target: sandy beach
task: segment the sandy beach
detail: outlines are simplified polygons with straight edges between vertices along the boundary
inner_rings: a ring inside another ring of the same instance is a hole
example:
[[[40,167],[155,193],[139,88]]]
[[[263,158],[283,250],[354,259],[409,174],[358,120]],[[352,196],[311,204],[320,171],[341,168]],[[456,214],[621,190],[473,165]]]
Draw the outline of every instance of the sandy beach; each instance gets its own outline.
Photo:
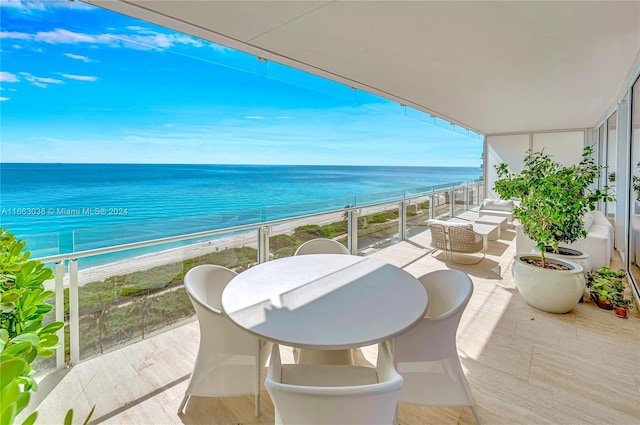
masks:
[[[182,247],[167,249],[106,264],[78,270],[78,280],[80,286],[92,282],[102,281],[112,276],[126,274],[145,270],[162,265],[174,263],[230,248],[247,247],[257,248],[257,228],[238,234],[222,237],[218,237],[209,241],[190,244]],[[326,225],[343,219],[344,212],[338,212],[324,215],[300,219],[273,226],[271,235],[284,234],[292,234],[296,227],[311,224]],[[363,215],[385,210],[384,206],[363,209]],[[53,289],[55,285],[54,279],[44,283],[48,289]],[[64,285],[69,286],[69,274],[65,272]]]

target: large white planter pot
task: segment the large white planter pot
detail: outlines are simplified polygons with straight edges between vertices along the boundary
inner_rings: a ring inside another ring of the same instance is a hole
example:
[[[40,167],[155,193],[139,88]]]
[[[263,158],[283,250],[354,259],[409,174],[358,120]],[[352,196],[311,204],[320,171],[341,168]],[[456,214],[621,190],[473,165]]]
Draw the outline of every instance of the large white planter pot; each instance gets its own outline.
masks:
[[[576,255],[565,255],[560,253],[546,252],[545,255],[546,258],[552,258],[579,264],[583,268],[583,272],[586,276],[587,273],[591,271],[591,263],[589,258],[589,254],[584,253],[571,248],[561,247],[559,249],[572,251]],[[540,252],[535,248],[531,251],[539,256]]]
[[[544,311],[554,313],[565,313],[571,311],[583,295],[585,286],[585,279],[582,266],[576,263],[566,260],[548,258],[548,260],[562,264],[571,269],[566,271],[546,269],[527,264],[520,259],[525,258],[537,258],[541,256],[534,254],[520,254],[515,256],[512,270],[512,274],[518,290],[525,301],[530,305]]]

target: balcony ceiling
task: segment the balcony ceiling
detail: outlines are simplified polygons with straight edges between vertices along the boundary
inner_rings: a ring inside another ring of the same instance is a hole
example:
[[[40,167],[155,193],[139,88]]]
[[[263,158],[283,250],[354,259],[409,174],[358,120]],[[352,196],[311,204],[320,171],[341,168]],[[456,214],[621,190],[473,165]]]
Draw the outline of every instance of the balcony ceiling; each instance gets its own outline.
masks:
[[[502,2],[468,1],[214,1],[84,0],[90,3],[333,79],[389,98],[486,134],[526,131],[593,127],[617,99],[640,53],[640,1],[634,1],[524,1]]]

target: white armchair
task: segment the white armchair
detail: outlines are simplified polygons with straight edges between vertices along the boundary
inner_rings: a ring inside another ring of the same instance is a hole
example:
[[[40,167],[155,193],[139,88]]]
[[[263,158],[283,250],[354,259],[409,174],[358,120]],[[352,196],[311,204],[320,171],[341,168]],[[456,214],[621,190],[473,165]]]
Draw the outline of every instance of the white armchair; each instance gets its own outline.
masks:
[[[305,242],[298,247],[294,255],[321,254],[350,254],[349,249],[336,240],[325,238],[315,238],[317,239],[312,239]]]
[[[395,339],[393,345],[394,360],[397,370],[404,378],[404,384],[400,397],[400,403],[436,407],[469,406],[478,424],[480,419],[458,356],[456,341],[456,334],[461,317],[472,295],[473,283],[463,271],[446,269],[427,273],[419,278],[427,291],[429,298],[427,314],[415,327]]]
[[[341,425],[389,425],[393,423],[399,395],[403,384],[403,379],[395,370],[390,350],[386,342],[378,345],[378,360],[376,368],[340,365],[315,365],[281,364],[279,348],[275,343],[273,347],[265,384],[274,404],[276,425]]]
[[[268,356],[271,343],[264,342],[233,324],[222,310],[220,300],[223,289],[230,280],[238,274],[224,267],[215,265],[199,265],[188,271],[184,279],[185,288],[197,314],[200,330],[200,342],[196,359],[187,389],[178,411],[182,412],[191,396],[210,397],[225,397],[255,394],[255,415],[259,416],[260,396],[260,384],[261,372]]]

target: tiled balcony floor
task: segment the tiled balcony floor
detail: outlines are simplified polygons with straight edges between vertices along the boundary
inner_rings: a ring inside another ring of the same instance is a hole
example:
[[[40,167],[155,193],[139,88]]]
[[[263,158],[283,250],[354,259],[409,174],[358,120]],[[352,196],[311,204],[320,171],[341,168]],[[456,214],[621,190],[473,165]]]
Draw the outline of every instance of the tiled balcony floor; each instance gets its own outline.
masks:
[[[570,313],[561,315],[546,313],[528,306],[519,296],[511,276],[515,231],[503,231],[500,240],[490,242],[487,258],[477,265],[463,265],[444,260],[444,254],[430,256],[428,231],[410,240],[376,252],[372,256],[404,268],[416,276],[438,269],[449,268],[461,269],[470,275],[476,288],[463,317],[458,332],[459,354],[484,424],[565,424],[569,425],[640,424],[640,315],[633,309],[628,320],[618,319],[612,312],[599,309],[590,302],[581,303]],[[261,417],[253,416],[253,396],[216,399],[192,397],[184,414],[177,415],[177,409],[183,396],[197,349],[199,334],[197,322],[193,321],[178,328],[49,376],[43,383],[37,398],[44,398],[38,407],[40,424],[61,423],[68,408],[74,408],[75,423],[81,423],[92,405],[97,406],[91,423],[118,424],[273,424],[273,408],[267,392],[262,390]],[[474,420],[469,408],[426,408],[400,404],[400,423],[404,425],[445,424],[473,424]],[[366,347],[358,351],[357,362],[375,361],[375,347]],[[284,362],[291,358],[291,350],[283,348]],[[612,264],[613,268],[621,267],[617,257]],[[472,219],[476,213],[466,213]]]

